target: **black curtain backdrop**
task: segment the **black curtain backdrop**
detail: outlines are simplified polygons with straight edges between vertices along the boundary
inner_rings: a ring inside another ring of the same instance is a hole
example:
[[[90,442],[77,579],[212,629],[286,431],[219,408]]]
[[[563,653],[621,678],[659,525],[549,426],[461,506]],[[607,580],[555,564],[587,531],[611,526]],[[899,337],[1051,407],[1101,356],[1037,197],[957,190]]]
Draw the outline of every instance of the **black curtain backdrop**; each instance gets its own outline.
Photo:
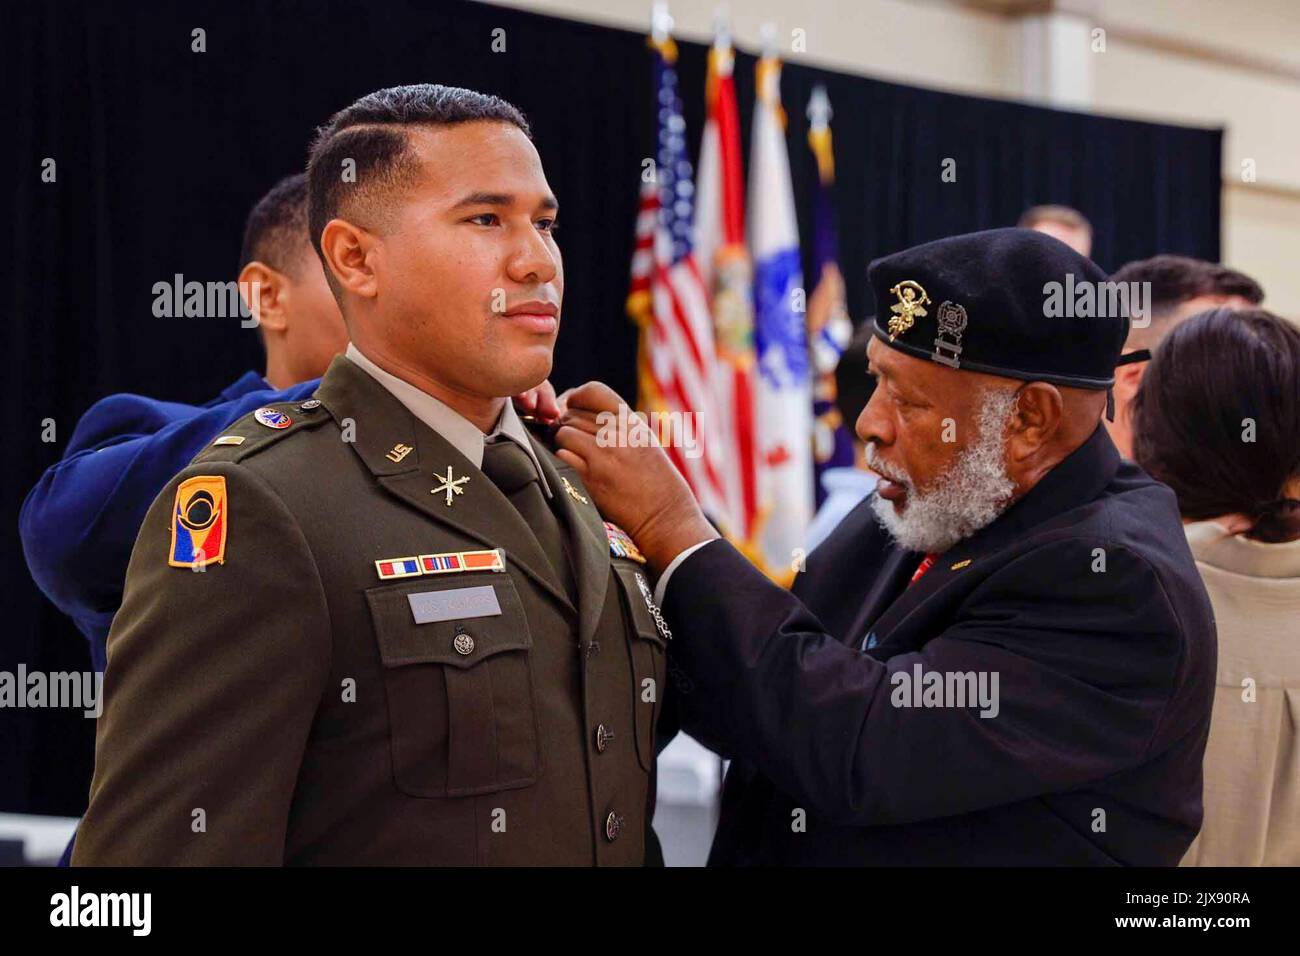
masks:
[[[0,61],[11,146],[0,161],[9,166],[0,214],[7,309],[2,333],[3,431],[8,453],[0,490],[3,603],[0,613],[0,669],[83,670],[90,665],[84,641],[31,584],[15,531],[21,500],[43,470],[57,460],[78,418],[98,397],[125,390],[192,402],[207,401],[245,369],[261,367],[256,331],[239,329],[237,320],[153,318],[153,284],[179,273],[202,282],[234,279],[244,215],[275,179],[303,167],[309,135],[333,112],[375,88],[434,81],[497,93],[519,105],[530,119],[551,185],[560,199],[567,292],[553,378],[558,388],[600,377],[630,398],[634,389],[635,331],[623,315],[642,157],[652,156],[651,64],[644,35],[454,0],[292,0],[263,4],[142,0],[119,4],[44,0],[9,8]],[[1081,209],[1095,224],[1095,257],[1104,268],[1163,251],[1219,259],[1221,132],[1123,121],[923,90],[808,67],[790,59],[783,78],[791,161],[806,249],[815,163],[806,146],[805,106],[814,83],[825,82],[832,102],[841,257],[852,313],[858,320],[872,310],[864,271],[871,258],[944,235],[1010,224],[1031,204],[1060,201]],[[76,814],[84,808],[95,725],[75,711],[0,710],[0,810]],[[705,47],[682,42],[679,67],[692,153],[697,155],[704,105]],[[753,96],[753,56],[738,58],[737,84],[746,150]],[[57,182],[41,182],[42,160],[56,160]],[[191,52],[194,29],[206,31],[206,53]],[[56,422],[57,442],[40,441],[45,418]],[[956,160],[956,183],[940,178],[946,158]],[[491,50],[497,29],[504,31],[505,52]]]

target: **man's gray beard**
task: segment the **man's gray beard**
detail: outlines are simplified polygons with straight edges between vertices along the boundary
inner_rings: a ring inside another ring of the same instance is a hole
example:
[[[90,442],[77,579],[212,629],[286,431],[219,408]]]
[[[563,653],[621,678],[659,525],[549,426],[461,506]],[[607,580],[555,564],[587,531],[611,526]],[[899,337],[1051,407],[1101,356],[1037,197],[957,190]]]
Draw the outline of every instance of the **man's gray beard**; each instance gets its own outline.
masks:
[[[1008,505],[1015,486],[1007,473],[1004,457],[1004,431],[1016,400],[1016,393],[990,388],[983,398],[977,420],[978,436],[935,481],[933,490],[924,494],[917,492],[909,476],[893,469],[880,472],[887,478],[906,486],[906,508],[899,514],[893,503],[876,494],[872,505],[876,517],[901,547],[907,550],[940,554],[985,527],[998,517]],[[879,471],[875,444],[867,445],[867,464]]]

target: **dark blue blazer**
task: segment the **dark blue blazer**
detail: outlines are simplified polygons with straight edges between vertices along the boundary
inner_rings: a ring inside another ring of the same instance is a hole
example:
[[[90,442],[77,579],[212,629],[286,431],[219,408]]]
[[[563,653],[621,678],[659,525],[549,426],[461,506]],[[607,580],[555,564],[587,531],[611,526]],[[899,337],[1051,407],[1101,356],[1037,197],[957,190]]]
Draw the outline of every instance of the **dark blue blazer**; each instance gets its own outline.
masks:
[[[990,526],[943,554],[925,576],[908,586],[922,555],[900,550],[875,521],[869,498],[810,556],[791,593],[771,584],[725,541],[712,542],[676,569],[664,597],[682,728],[732,759],[710,864],[1176,865],[1201,827],[1202,762],[1213,697],[1217,645],[1211,609],[1187,545],[1172,492],[1120,457],[1102,428]],[[945,706],[918,706],[912,690],[919,664],[923,687],[930,672],[998,678],[996,716],[936,695]]]
[[[264,404],[307,398],[316,388],[318,379],[281,391],[271,389],[260,375],[249,371],[205,406],[160,401],[133,394],[114,394],[94,404],[78,422],[61,461],[47,470],[27,496],[20,513],[19,528],[27,563],[36,583],[54,605],[70,617],[89,642],[93,666],[100,672],[105,666],[107,633],[121,600],[127,566],[139,528],[153,500],[171,478],[228,425]]]

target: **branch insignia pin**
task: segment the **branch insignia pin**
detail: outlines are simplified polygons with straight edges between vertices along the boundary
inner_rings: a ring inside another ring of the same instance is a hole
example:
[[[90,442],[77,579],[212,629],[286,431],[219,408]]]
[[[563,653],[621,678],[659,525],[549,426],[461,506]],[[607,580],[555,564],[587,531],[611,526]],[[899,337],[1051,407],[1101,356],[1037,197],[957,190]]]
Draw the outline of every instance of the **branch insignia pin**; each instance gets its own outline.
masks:
[[[566,476],[561,476],[561,480],[565,491],[570,497],[583,504],[589,504],[589,499],[580,493],[569,481]]]
[[[440,479],[440,484],[431,490],[431,494],[446,493],[446,505],[450,507],[453,503],[453,496],[463,494],[465,490],[461,486],[469,481],[469,475],[454,479],[452,466],[448,466],[445,477],[435,473],[434,477]]]

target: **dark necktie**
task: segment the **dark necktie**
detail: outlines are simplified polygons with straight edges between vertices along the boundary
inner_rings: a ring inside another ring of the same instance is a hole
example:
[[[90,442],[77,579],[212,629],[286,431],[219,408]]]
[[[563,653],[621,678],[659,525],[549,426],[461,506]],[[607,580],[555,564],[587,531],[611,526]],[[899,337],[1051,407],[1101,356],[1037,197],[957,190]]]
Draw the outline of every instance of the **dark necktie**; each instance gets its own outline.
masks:
[[[563,527],[550,506],[538,480],[538,472],[531,458],[516,442],[504,437],[485,444],[481,470],[511,502],[529,527],[571,599],[576,602],[575,582],[568,554],[568,539]]]

